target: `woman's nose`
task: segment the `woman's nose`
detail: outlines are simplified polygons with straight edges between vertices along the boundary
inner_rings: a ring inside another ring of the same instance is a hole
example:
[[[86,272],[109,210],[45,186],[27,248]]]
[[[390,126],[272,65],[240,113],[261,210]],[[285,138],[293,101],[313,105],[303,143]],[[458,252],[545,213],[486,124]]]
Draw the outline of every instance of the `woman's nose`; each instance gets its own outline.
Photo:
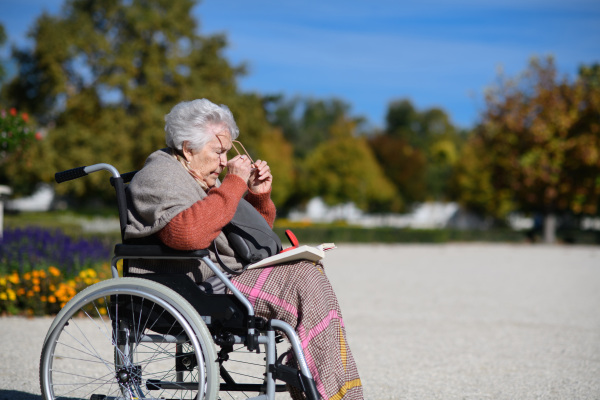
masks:
[[[221,166],[226,166],[227,164],[227,155],[228,154],[224,153],[220,155],[219,162]]]

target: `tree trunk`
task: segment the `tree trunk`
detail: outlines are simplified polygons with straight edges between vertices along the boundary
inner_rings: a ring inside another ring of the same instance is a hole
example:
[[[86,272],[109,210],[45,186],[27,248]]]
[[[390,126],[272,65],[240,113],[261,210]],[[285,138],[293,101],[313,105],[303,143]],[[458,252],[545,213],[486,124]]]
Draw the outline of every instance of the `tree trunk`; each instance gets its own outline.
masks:
[[[556,215],[553,213],[549,213],[545,215],[544,220],[543,234],[544,242],[550,244],[555,243],[556,239],[557,219]]]

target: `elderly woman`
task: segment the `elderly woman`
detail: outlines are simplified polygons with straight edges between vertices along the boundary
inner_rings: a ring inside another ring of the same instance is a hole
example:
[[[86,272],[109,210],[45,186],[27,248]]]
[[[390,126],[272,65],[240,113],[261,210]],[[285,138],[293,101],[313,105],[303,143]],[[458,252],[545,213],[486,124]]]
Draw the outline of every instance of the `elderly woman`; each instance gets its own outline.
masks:
[[[131,203],[125,239],[143,238],[157,240],[172,248],[181,250],[210,249],[212,259],[217,262],[215,247],[221,261],[230,270],[241,271],[245,264],[234,252],[222,230],[232,220],[239,202],[243,197],[273,226],[276,210],[270,196],[273,178],[267,162],[262,160],[252,163],[247,155],[237,155],[228,161],[227,155],[239,133],[232,114],[226,106],[218,106],[205,99],[177,104],[165,118],[166,141],[168,148],[153,152],[129,185]],[[303,261],[266,268],[251,269],[230,277],[233,284],[246,295],[255,308],[256,315],[269,319],[274,318],[282,320],[296,328],[310,369],[322,399],[362,399],[362,387],[353,358],[347,343],[343,320],[335,294],[323,270],[322,264]],[[184,271],[204,290],[214,293],[225,293],[226,289],[202,261],[160,262],[154,265],[130,266],[131,273]],[[227,172],[222,182],[217,178],[226,168]]]

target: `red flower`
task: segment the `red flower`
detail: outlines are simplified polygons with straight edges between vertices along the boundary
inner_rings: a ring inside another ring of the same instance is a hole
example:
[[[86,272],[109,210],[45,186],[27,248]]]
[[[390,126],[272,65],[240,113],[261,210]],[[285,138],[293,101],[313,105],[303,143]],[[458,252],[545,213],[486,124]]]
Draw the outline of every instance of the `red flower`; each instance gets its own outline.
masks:
[[[10,110],[10,114],[13,116],[16,116],[17,114],[17,112],[15,108],[11,108]]]
[[[40,132],[36,132],[35,137],[35,139],[39,141],[43,139],[41,138],[43,138],[41,133]]]
[[[21,116],[24,122],[28,124],[29,118],[28,114],[24,112],[24,113],[21,114]]]

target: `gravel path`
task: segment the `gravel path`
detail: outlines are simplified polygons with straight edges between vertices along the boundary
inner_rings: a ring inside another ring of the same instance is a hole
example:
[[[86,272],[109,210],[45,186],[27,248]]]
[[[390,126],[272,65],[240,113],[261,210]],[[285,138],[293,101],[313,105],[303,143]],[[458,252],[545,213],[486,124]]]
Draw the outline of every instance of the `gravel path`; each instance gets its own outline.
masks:
[[[453,244],[449,245],[343,245],[327,255],[326,268],[340,299],[351,346],[360,370],[366,399],[600,399],[600,247],[524,245]],[[0,318],[0,400],[39,400],[38,367],[42,341],[51,322],[50,318]]]

